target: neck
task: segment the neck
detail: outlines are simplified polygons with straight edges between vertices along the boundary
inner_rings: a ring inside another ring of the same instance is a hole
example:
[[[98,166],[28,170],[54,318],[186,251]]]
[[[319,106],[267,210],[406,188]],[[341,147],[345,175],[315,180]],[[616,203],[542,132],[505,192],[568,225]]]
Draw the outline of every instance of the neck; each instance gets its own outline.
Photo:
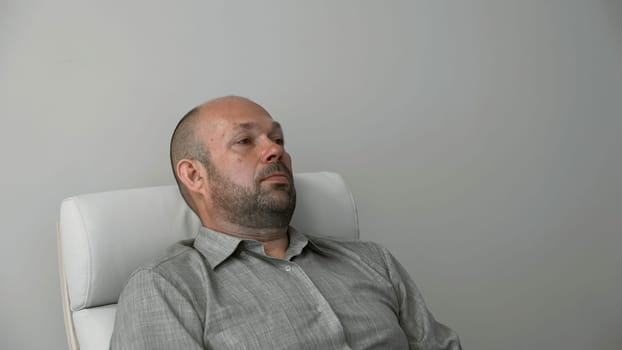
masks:
[[[216,225],[213,223],[202,222],[204,226],[219,232],[242,239],[247,239],[259,241],[263,245],[266,255],[277,258],[283,259],[289,243],[289,238],[287,232],[289,227],[269,228],[251,228],[229,223],[223,223]]]

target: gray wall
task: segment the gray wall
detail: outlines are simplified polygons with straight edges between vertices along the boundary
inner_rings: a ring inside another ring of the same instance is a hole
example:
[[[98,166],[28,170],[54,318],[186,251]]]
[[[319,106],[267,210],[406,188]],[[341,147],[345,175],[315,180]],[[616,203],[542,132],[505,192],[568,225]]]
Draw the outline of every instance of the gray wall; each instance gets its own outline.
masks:
[[[620,349],[622,340],[622,253],[622,75],[622,4],[618,1],[303,1],[159,1],[0,1],[0,158],[0,210],[3,226],[0,236],[0,349],[63,349],[65,343],[56,265],[55,224],[61,199],[77,193],[173,183],[167,159],[168,137],[182,113],[207,98],[231,93],[250,96],[264,105],[284,124],[296,171],[331,170],[344,174],[358,202],[363,239],[381,242],[399,258],[418,283],[436,317],[458,330],[467,349]]]

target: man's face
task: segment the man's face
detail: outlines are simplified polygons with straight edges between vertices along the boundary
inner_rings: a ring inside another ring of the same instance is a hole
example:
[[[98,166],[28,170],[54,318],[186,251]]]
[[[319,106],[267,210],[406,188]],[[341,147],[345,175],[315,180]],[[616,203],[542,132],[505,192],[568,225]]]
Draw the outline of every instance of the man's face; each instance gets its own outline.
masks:
[[[291,158],[284,148],[284,139],[283,132],[279,124],[273,120],[265,110],[259,106],[247,101],[227,106],[224,111],[210,118],[199,131],[208,147],[211,159],[207,165],[209,189],[213,210],[229,222],[245,227],[264,228],[286,227],[289,223],[295,207],[296,195],[291,167]]]

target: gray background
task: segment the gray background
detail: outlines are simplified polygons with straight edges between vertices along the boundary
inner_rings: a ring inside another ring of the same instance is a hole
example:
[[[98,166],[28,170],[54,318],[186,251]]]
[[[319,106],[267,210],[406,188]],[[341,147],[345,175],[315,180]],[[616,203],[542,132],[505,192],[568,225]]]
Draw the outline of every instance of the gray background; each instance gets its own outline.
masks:
[[[618,1],[485,1],[126,1],[0,1],[0,150],[1,276],[0,349],[61,349],[66,347],[56,262],[55,229],[60,201],[71,194],[173,183],[167,158],[168,136],[183,113],[205,99],[231,93],[255,98],[283,123],[296,171],[332,170],[341,173],[349,183],[358,204],[363,239],[380,242],[392,250],[416,280],[436,317],[459,331],[466,349],[621,349],[622,334],[622,254],[622,88],[622,3]]]

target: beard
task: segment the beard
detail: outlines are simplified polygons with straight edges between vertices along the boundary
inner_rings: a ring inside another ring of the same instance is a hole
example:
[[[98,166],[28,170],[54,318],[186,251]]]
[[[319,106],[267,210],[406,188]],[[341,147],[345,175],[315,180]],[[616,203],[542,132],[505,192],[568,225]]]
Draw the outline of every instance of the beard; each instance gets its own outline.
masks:
[[[270,164],[261,170],[254,179],[254,185],[249,188],[234,183],[219,172],[212,164],[208,162],[208,174],[211,195],[214,205],[214,209],[228,221],[237,225],[260,229],[288,227],[296,205],[296,192],[291,171],[281,163]],[[284,173],[289,178],[289,183],[260,183],[261,179],[277,171]]]

